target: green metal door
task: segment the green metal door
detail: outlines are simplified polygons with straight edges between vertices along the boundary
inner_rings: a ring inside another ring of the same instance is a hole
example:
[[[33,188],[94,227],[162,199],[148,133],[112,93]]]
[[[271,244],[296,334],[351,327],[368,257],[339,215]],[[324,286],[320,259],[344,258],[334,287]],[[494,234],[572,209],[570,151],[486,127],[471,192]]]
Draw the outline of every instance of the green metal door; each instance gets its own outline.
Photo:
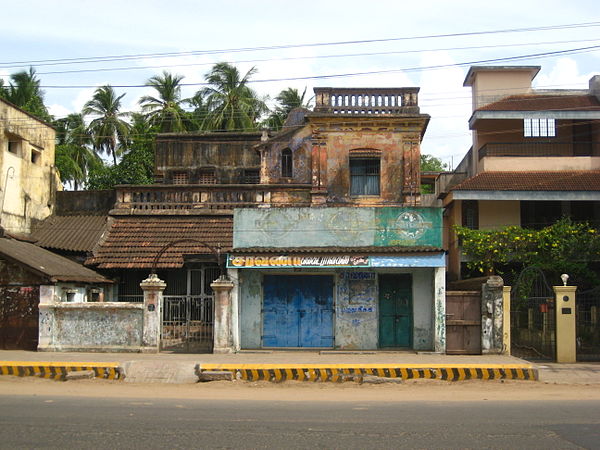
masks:
[[[412,347],[412,279],[410,274],[396,274],[392,275],[379,275],[379,347],[383,348],[408,347]]]

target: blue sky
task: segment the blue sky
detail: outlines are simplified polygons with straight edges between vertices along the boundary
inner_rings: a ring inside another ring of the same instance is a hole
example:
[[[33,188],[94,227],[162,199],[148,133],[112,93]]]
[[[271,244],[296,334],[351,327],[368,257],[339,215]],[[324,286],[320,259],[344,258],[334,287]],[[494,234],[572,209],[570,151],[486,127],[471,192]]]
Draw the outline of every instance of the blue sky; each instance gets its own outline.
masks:
[[[432,36],[600,22],[600,10],[594,1],[452,1],[306,1],[301,2],[224,0],[217,2],[183,0],[159,1],[21,0],[17,2],[3,2],[0,32],[0,77],[34,65],[41,79],[47,104],[56,117],[80,110],[96,87],[107,83],[117,86],[118,93],[127,93],[123,100],[125,110],[136,110],[139,97],[152,92],[141,86],[150,77],[165,70],[184,75],[186,83],[203,83],[206,71],[217,61],[230,61],[244,71],[255,65],[258,70],[254,80],[279,79],[283,81],[257,82],[252,85],[260,94],[273,96],[286,87],[311,90],[316,86],[394,87],[419,86],[421,111],[433,116],[421,150],[456,165],[469,148],[470,138],[467,122],[470,112],[470,90],[461,86],[469,66],[456,64],[589,47],[600,45],[600,26],[580,26],[540,31],[495,33],[422,38]],[[600,49],[588,49],[573,53],[490,64],[542,65],[542,69],[536,80],[537,87],[556,88],[585,88],[590,77],[600,73]],[[74,58],[229,50],[254,48],[249,51],[227,51],[201,55],[181,55],[173,57],[141,57],[134,59],[77,63],[64,60]],[[381,72],[370,75],[321,79],[288,80],[294,78],[358,72]],[[301,45],[384,39],[380,42],[308,46]],[[255,47],[294,45],[299,47],[258,51]],[[200,85],[184,88],[184,96],[191,96]],[[442,65],[446,68],[422,69]]]

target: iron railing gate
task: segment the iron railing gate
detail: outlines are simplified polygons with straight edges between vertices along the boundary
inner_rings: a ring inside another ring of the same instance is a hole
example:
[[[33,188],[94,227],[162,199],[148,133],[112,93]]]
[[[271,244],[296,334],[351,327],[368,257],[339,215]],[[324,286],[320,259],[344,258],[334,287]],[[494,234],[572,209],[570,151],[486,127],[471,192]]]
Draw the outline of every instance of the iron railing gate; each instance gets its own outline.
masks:
[[[511,289],[511,355],[531,359],[555,360],[556,356],[556,329],[554,291],[547,282],[545,276],[542,271],[532,266],[522,271]]]
[[[600,361],[600,286],[596,288],[578,293],[576,295],[576,323],[577,345],[577,361]]]
[[[185,272],[175,276],[167,278],[167,287],[163,296],[161,335],[161,350],[193,353],[212,352],[213,344],[214,314],[214,299],[212,290],[210,286],[211,282],[217,279],[219,275],[219,268],[210,266],[196,269],[189,269]]]

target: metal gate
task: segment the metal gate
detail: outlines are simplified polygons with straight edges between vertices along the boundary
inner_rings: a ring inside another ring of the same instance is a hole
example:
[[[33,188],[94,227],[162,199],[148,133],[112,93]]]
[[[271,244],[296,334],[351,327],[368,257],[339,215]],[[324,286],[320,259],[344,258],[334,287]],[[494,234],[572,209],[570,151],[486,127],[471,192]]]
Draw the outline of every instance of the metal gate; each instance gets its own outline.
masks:
[[[213,346],[214,312],[214,298],[210,284],[219,277],[219,269],[215,267],[203,267],[173,272],[167,279],[167,285],[162,305],[161,350],[168,351],[192,353],[212,352]]]
[[[521,272],[513,286],[511,292],[511,355],[531,359],[555,360],[556,356],[556,344],[555,295],[544,274],[539,268],[529,267]]]
[[[9,349],[36,350],[38,342],[38,332],[39,312],[38,308],[39,300],[39,286],[0,286],[0,349]]]
[[[576,296],[576,324],[577,346],[577,361],[600,361],[600,286],[596,288],[578,293]]]
[[[482,332],[481,323],[481,291],[446,291],[446,354],[481,354],[481,336]]]

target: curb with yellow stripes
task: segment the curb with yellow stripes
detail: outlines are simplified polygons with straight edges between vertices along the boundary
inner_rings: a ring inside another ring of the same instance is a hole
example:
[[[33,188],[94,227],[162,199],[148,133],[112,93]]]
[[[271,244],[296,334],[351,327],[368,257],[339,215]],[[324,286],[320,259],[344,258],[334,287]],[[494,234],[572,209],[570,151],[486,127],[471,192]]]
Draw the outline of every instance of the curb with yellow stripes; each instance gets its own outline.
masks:
[[[71,362],[43,362],[21,361],[0,361],[0,375],[25,376],[34,376],[51,379],[60,380],[64,380],[68,372],[86,371],[90,370],[94,371],[95,377],[105,379],[114,380],[122,377],[122,370],[117,363],[113,363],[79,362],[75,363]]]
[[[206,371],[229,371],[233,373],[234,378],[250,381],[263,381],[282,382],[287,380],[304,381],[338,382],[351,381],[367,376],[373,376],[389,378],[400,378],[405,380],[416,379],[430,379],[450,381],[460,381],[473,379],[484,380],[494,380],[505,379],[538,381],[538,370],[529,365],[500,365],[496,364],[482,365],[439,365],[433,366],[411,365],[363,365],[359,366],[348,364],[329,365],[325,364],[300,365],[264,364],[198,364],[195,369],[198,375]]]

